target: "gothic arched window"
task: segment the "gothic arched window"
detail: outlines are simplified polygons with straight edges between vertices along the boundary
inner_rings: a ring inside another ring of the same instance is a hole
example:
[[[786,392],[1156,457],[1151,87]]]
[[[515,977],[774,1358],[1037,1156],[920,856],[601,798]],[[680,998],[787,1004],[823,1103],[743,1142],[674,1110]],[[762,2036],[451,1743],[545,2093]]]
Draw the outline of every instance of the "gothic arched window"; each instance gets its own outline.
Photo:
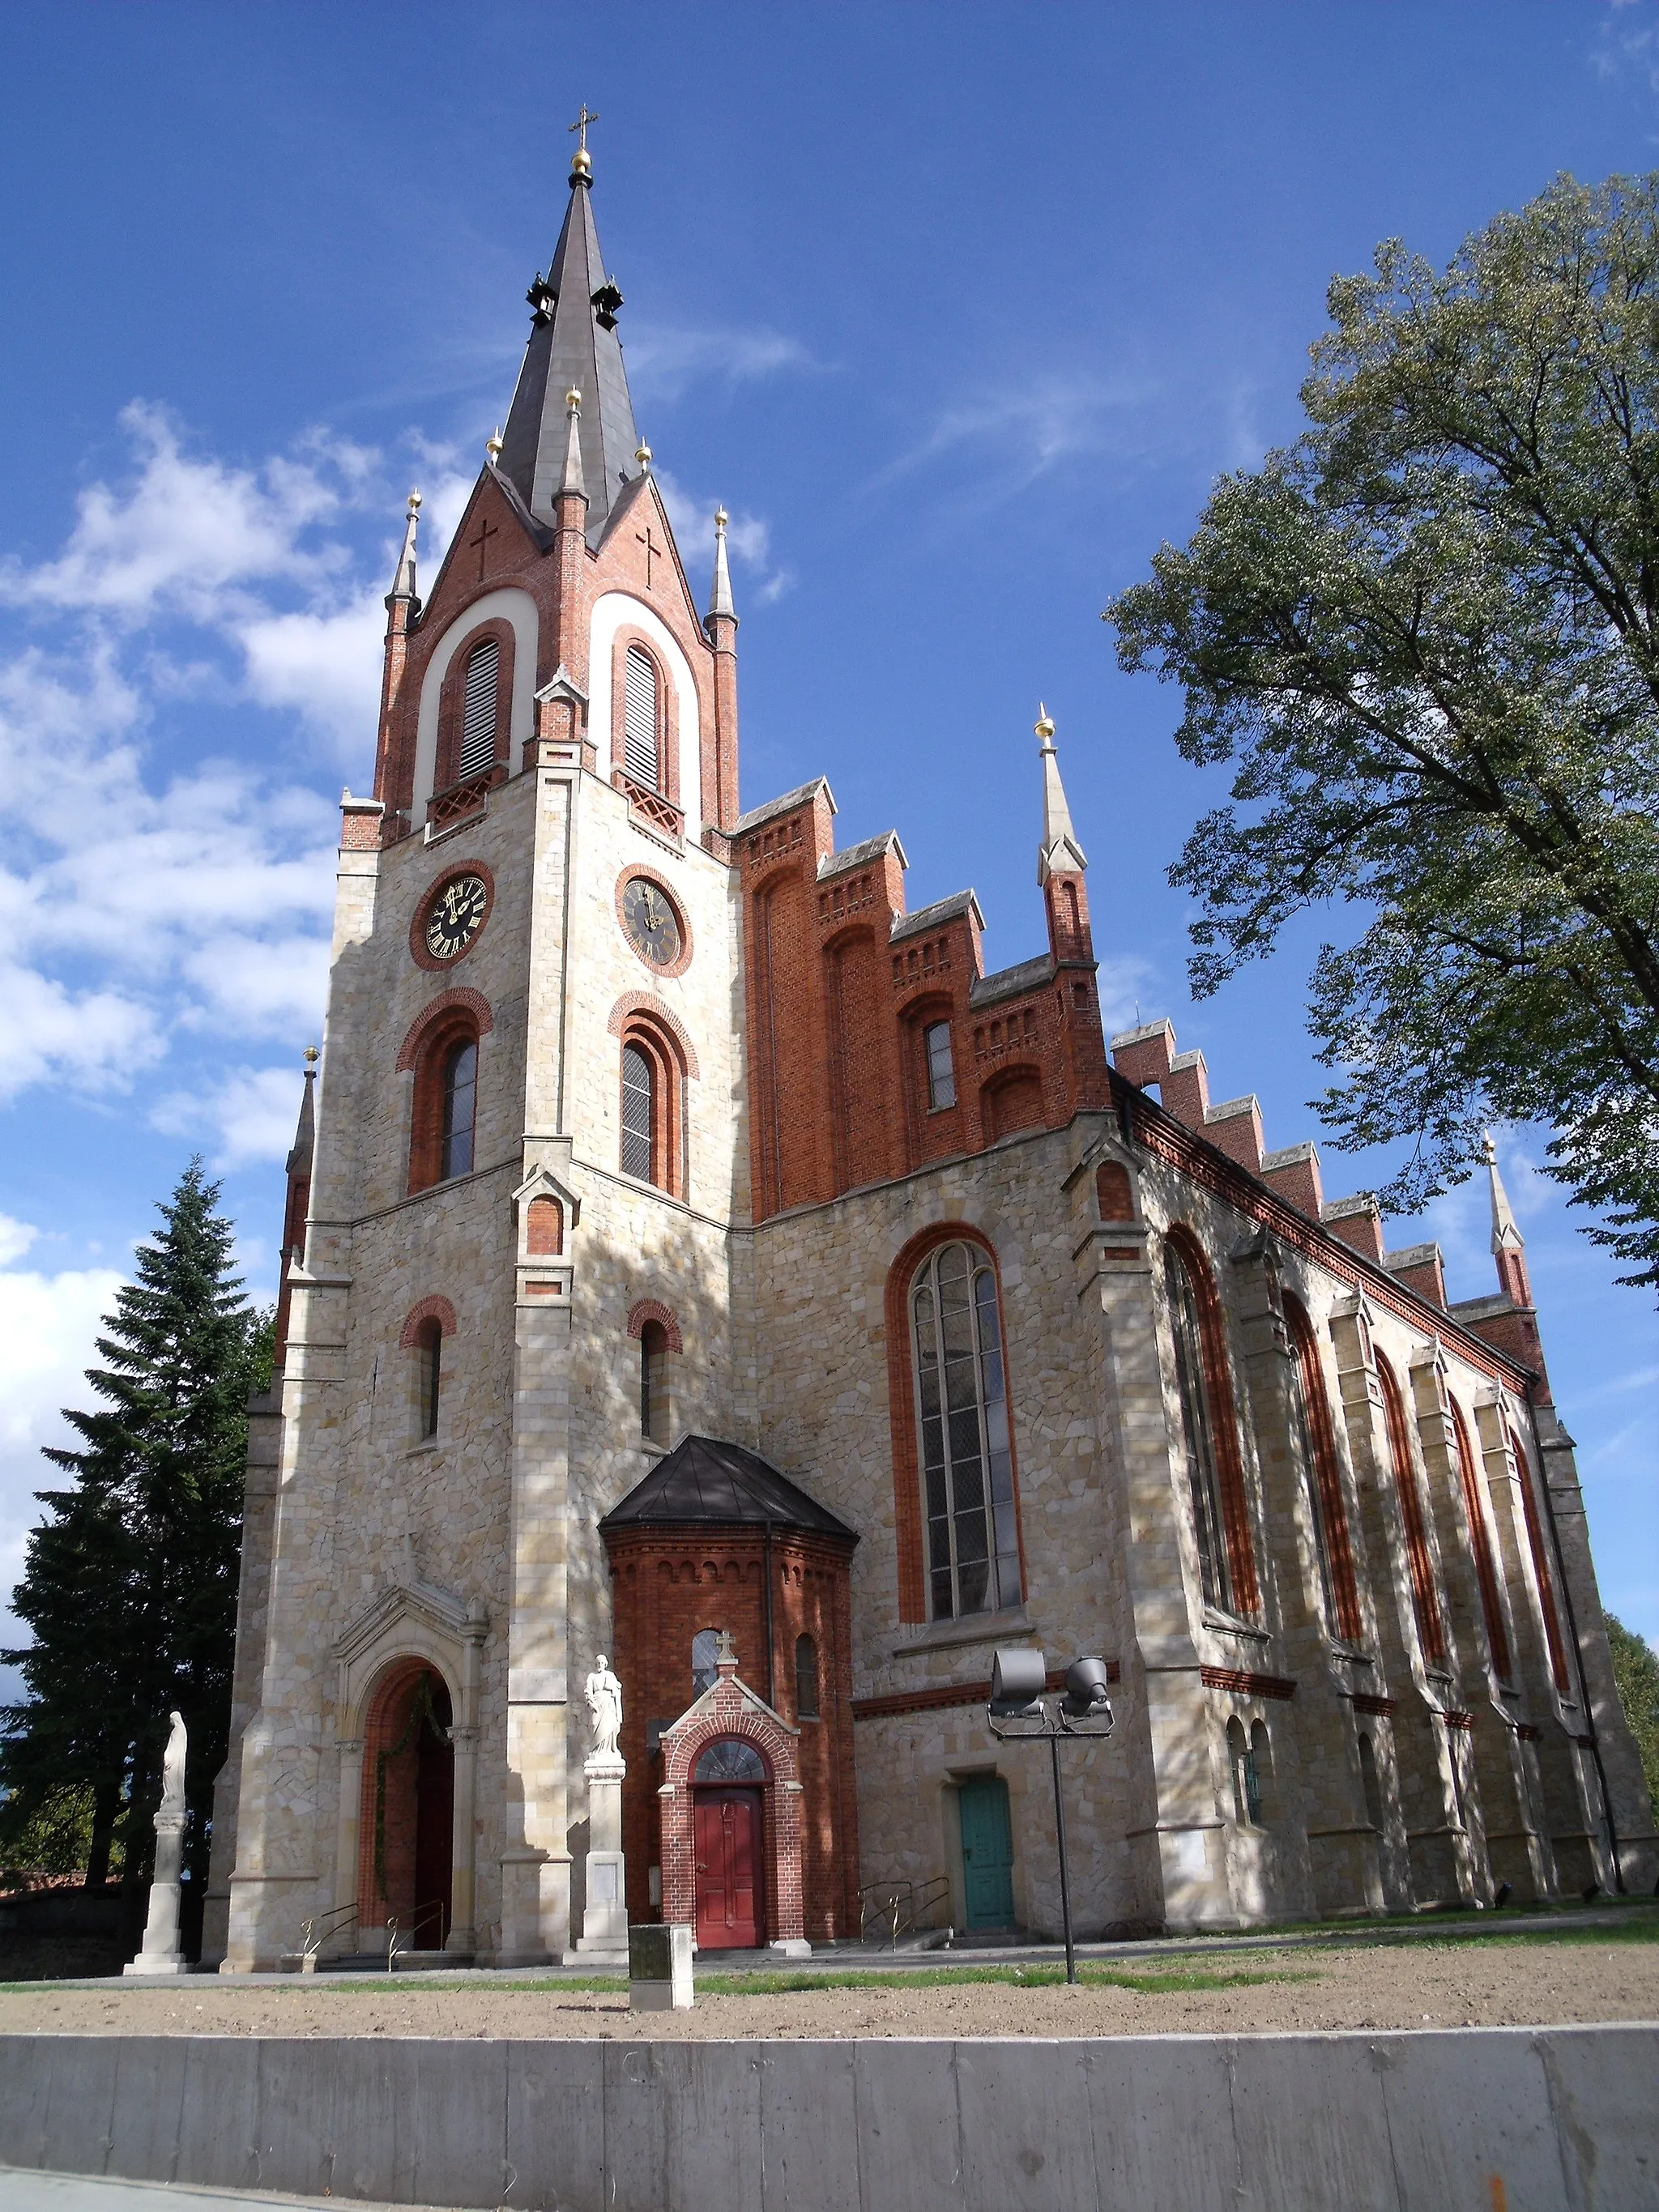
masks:
[[[1385,1356],[1376,1353],[1376,1370],[1381,1388],[1393,1470],[1406,1542],[1414,1615],[1425,1664],[1439,1670],[1446,1665],[1444,1628],[1435,1582],[1422,1504],[1400,1386]]]
[[[798,1717],[817,1717],[819,1714],[819,1677],[817,1649],[814,1638],[803,1632],[796,1640],[795,1651],[796,1707]]]
[[[477,1044],[469,1037],[450,1048],[444,1062],[442,1096],[442,1127],[440,1181],[471,1173],[474,1162],[474,1137],[477,1099]]]
[[[635,781],[654,792],[660,787],[659,736],[660,720],[659,679],[656,662],[642,646],[630,643],[624,656],[623,737],[626,772]]]
[[[1334,1427],[1317,1342],[1310,1319],[1297,1301],[1289,1296],[1283,1301],[1294,1355],[1291,1373],[1292,1421],[1307,1486],[1326,1622],[1331,1635],[1358,1643],[1362,1629]]]
[[[640,1397],[641,1436],[647,1439],[666,1443],[667,1419],[666,1362],[668,1349],[667,1334],[661,1322],[649,1319],[640,1328]]]
[[[1205,1318],[1188,1258],[1173,1238],[1165,1248],[1165,1275],[1174,1345],[1187,1476],[1198,1552],[1203,1595],[1206,1601],[1225,1610],[1233,1602],[1221,1468],[1218,1458],[1216,1419],[1206,1351]]]
[[[644,1181],[653,1181],[656,1073],[651,1057],[635,1042],[625,1044],[622,1057],[622,1168],[623,1172]]]
[[[430,1317],[420,1323],[416,1346],[418,1365],[420,1435],[424,1438],[435,1437],[438,1432],[441,1395],[442,1328],[438,1318]]]
[[[1532,1476],[1521,1441],[1511,1429],[1509,1440],[1522,1500],[1525,1522],[1537,1583],[1553,1677],[1559,1694],[1565,1698],[1571,1695],[1571,1681],[1557,1609],[1548,1553],[1532,1486]]]
[[[493,768],[496,760],[500,649],[497,641],[492,637],[482,641],[473,650],[467,662],[464,685],[461,738],[457,766],[457,780],[464,780]]]
[[[981,1248],[951,1242],[929,1255],[913,1280],[911,1311],[933,1619],[940,1620],[1017,1606],[1022,1599],[1008,1414],[994,1269]]]
[[[1455,1433],[1459,1473],[1483,1614],[1494,1667],[1500,1680],[1507,1682],[1512,1679],[1511,1655],[1501,1606],[1497,1572],[1470,1434],[1462,1410],[1454,1401],[1449,1401]]]

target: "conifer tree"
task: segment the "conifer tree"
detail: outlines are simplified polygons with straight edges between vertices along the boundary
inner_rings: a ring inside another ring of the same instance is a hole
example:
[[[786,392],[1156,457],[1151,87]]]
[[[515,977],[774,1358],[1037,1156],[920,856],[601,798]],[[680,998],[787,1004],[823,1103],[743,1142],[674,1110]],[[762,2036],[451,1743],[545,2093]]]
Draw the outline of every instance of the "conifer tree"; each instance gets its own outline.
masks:
[[[113,1840],[123,1848],[125,1884],[134,1893],[147,1873],[169,1711],[182,1712],[189,1732],[185,1860],[194,1884],[206,1881],[211,1785],[228,1749],[247,1395],[269,1364],[269,1326],[248,1304],[229,1270],[233,1230],[197,1159],[161,1211],[161,1231],[136,1254],[136,1280],[120,1289],[87,1377],[101,1404],[65,1414],[80,1443],[46,1455],[73,1479],[71,1487],[38,1493],[52,1516],[33,1533],[14,1608],[34,1633],[31,1647],[3,1655],[22,1671],[26,1699],[0,1711],[0,1780],[8,1787],[7,1828],[36,1819],[81,1790],[94,1797],[88,1882],[101,1881]]]

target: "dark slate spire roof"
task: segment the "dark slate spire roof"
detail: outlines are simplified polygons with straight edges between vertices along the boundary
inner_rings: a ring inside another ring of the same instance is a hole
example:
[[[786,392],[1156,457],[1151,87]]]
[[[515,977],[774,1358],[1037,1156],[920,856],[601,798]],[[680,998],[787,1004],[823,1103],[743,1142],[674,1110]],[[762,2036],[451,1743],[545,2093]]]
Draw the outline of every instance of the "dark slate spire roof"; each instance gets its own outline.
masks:
[[[590,176],[580,167],[572,173],[570,199],[550,272],[531,287],[533,325],[507,422],[498,468],[515,486],[536,520],[550,527],[556,520],[554,503],[564,469],[568,432],[566,392],[574,387],[581,393],[580,430],[582,472],[587,496],[586,535],[590,544],[599,543],[623,482],[641,473],[635,456],[639,442],[615,321],[622,296],[605,275],[592,210]]]
[[[314,1085],[316,1078],[315,1049],[309,1048],[307,1054],[302,1097],[296,1128],[295,1143],[287,1158],[286,1172],[291,1177],[296,1175],[309,1176],[313,1164],[314,1146]]]
[[[857,1534],[763,1459],[738,1445],[694,1434],[683,1439],[599,1524],[602,1531],[645,1524],[767,1523],[857,1541]]]

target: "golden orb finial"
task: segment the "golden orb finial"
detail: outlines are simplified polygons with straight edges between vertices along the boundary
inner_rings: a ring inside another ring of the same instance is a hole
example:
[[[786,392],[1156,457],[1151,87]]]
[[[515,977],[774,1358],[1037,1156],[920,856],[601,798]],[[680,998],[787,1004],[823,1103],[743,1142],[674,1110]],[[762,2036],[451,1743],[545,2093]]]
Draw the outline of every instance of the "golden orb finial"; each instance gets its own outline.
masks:
[[[723,535],[729,521],[729,516],[723,506],[717,506],[714,519],[716,533]]]
[[[411,514],[418,512],[422,503],[422,495],[418,489],[411,489],[408,495],[407,504],[408,509]]]
[[[568,412],[575,413],[580,411],[582,400],[582,392],[574,386],[568,389],[564,398]]]
[[[1051,743],[1055,733],[1055,724],[1048,715],[1045,705],[1039,702],[1039,718],[1034,726],[1034,731],[1045,746]]]
[[[635,457],[642,471],[647,475],[651,472],[653,459],[652,450],[643,440],[636,449]]]
[[[303,1057],[306,1063],[307,1074],[313,1072],[320,1057],[319,1048],[313,1044],[305,1048]]]
[[[498,425],[489,439],[486,441],[486,453],[491,465],[497,464],[504,446],[501,428]]]
[[[591,182],[592,173],[592,160],[586,149],[578,149],[572,158],[571,179],[573,183],[579,180]]]

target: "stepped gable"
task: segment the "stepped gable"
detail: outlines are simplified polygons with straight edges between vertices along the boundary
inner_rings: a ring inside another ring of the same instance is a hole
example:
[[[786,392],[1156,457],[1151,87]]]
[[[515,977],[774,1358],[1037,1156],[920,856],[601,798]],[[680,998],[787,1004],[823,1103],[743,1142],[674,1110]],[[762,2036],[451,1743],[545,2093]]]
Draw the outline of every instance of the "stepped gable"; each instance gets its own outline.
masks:
[[[742,1524],[797,1529],[856,1544],[858,1534],[761,1456],[737,1444],[694,1434],[684,1437],[599,1524],[602,1534],[636,1526]]]

